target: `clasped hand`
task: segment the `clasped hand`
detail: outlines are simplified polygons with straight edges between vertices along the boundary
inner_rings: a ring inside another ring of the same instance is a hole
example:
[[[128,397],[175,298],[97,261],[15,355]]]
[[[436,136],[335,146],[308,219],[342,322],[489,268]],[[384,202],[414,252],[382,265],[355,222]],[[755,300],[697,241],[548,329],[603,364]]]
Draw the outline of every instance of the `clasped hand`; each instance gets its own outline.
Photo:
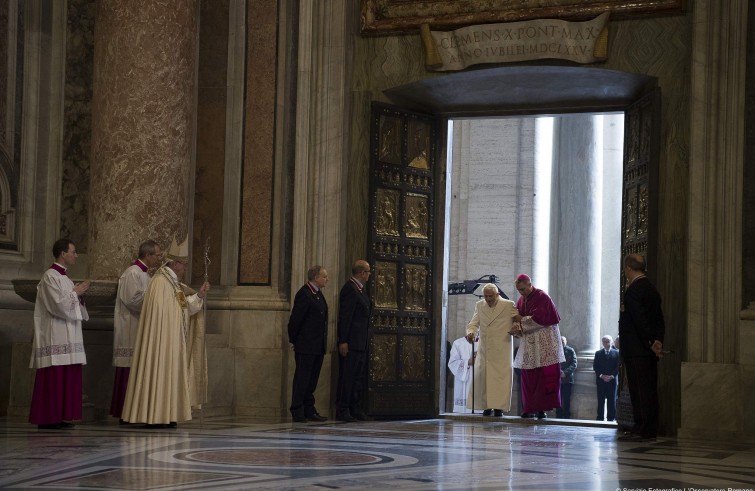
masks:
[[[513,336],[518,338],[522,336],[523,334],[523,329],[521,325],[522,324],[518,322],[514,324],[512,328],[508,333]]]

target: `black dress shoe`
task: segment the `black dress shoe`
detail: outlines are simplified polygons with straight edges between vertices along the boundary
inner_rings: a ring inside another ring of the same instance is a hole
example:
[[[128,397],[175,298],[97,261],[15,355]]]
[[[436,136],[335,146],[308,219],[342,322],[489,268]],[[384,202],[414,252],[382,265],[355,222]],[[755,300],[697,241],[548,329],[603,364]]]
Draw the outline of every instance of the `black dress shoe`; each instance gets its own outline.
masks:
[[[521,418],[534,418],[534,414],[532,413],[528,413],[526,412],[521,414]]]
[[[61,429],[62,427],[62,423],[57,423],[53,424],[40,424],[38,425],[38,429],[44,430]]]
[[[308,421],[307,417],[305,416],[303,408],[299,407],[301,408],[296,409],[292,409],[291,412],[293,422],[302,423],[304,423]]]
[[[62,429],[70,429],[75,427],[75,425],[74,423],[66,422],[61,422],[58,426]]]
[[[319,413],[315,413],[313,414],[309,415],[305,418],[309,421],[316,422],[322,422],[327,421],[327,418],[318,414]]]
[[[342,413],[337,413],[336,418],[337,421],[346,422],[355,422],[357,421],[350,413],[346,412],[340,412]]]
[[[177,427],[177,422],[171,422],[168,424],[164,426],[168,429],[176,429]]]
[[[373,421],[373,418],[369,416],[362,412],[353,412],[352,415],[356,420],[363,421]]]
[[[496,417],[502,417],[503,415],[503,414],[502,410],[498,409],[496,409],[493,411],[493,415]]]
[[[537,413],[537,419],[545,419],[546,417],[546,413],[542,411],[541,411]]]
[[[485,409],[482,414],[484,416],[491,416],[493,412],[493,410],[491,409]]]

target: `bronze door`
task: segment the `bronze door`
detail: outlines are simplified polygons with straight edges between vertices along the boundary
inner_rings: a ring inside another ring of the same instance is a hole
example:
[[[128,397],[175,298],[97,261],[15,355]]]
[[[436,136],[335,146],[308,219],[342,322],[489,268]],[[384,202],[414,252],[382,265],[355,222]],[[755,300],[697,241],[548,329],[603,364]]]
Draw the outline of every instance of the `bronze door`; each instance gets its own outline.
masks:
[[[638,253],[645,256],[648,267],[657,271],[657,238],[658,166],[660,134],[660,89],[656,88],[628,107],[625,112],[622,214],[621,247],[622,258],[631,253]],[[622,266],[621,283],[621,293],[625,288],[625,279]]]
[[[434,321],[434,287],[436,275],[434,257],[436,189],[439,169],[437,158],[438,123],[433,117],[374,102],[371,111],[369,223],[370,230],[367,256],[374,272],[370,281],[373,303],[370,331],[367,406],[368,413],[375,416],[410,417],[432,417],[438,413],[435,406]]]

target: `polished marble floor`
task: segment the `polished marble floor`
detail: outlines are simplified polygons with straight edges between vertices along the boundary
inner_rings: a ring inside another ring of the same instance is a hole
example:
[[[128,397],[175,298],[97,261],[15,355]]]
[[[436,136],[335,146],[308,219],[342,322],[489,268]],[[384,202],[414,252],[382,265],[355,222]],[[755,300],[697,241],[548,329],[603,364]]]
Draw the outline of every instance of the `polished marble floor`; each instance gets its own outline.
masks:
[[[550,420],[544,422],[474,416],[450,419],[348,423],[269,423],[231,418],[216,418],[180,424],[178,429],[154,430],[114,423],[80,424],[69,430],[38,430],[30,424],[0,421],[0,489],[173,490],[207,489],[302,490],[378,490],[389,489],[422,490],[650,490],[755,489],[755,446],[662,438],[652,443],[626,443],[617,441],[615,428],[567,425]]]

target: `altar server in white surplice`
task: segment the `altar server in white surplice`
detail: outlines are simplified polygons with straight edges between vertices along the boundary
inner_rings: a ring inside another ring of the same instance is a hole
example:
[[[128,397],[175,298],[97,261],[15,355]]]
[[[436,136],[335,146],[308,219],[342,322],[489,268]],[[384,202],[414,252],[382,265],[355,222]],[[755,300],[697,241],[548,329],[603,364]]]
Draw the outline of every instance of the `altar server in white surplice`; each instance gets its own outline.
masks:
[[[458,413],[468,413],[472,410],[467,407],[467,402],[468,388],[471,384],[473,365],[474,365],[473,354],[473,344],[465,337],[461,337],[453,342],[448,363],[448,367],[454,376],[454,389],[453,412]]]
[[[34,332],[30,367],[36,369],[35,379],[30,408],[30,422],[42,429],[57,429],[73,427],[69,421],[82,419],[83,385],[82,366],[87,363],[83,343],[82,322],[89,319],[82,296],[89,288],[89,280],[76,284],[67,276],[67,269],[77,263],[76,245],[68,239],[59,239],[53,246],[52,250],[55,261],[45,273],[38,285],[34,314]]]
[[[138,247],[138,258],[123,273],[119,279],[116,300],[114,319],[113,342],[113,365],[115,369],[115,378],[110,413],[114,417],[121,417],[129,377],[138,325],[145,293],[150,279],[149,270],[158,266],[162,255],[161,247],[153,240],[147,240]]]
[[[474,402],[471,393],[473,384],[469,384],[469,393],[466,407],[477,409],[484,409],[483,415],[488,416],[492,415],[501,417],[504,411],[510,411],[513,373],[513,349],[511,332],[514,320],[519,321],[519,315],[514,302],[500,297],[496,284],[488,283],[483,288],[484,298],[476,303],[473,317],[467,327],[467,338],[472,340],[479,335],[479,341],[477,357],[474,367]]]

